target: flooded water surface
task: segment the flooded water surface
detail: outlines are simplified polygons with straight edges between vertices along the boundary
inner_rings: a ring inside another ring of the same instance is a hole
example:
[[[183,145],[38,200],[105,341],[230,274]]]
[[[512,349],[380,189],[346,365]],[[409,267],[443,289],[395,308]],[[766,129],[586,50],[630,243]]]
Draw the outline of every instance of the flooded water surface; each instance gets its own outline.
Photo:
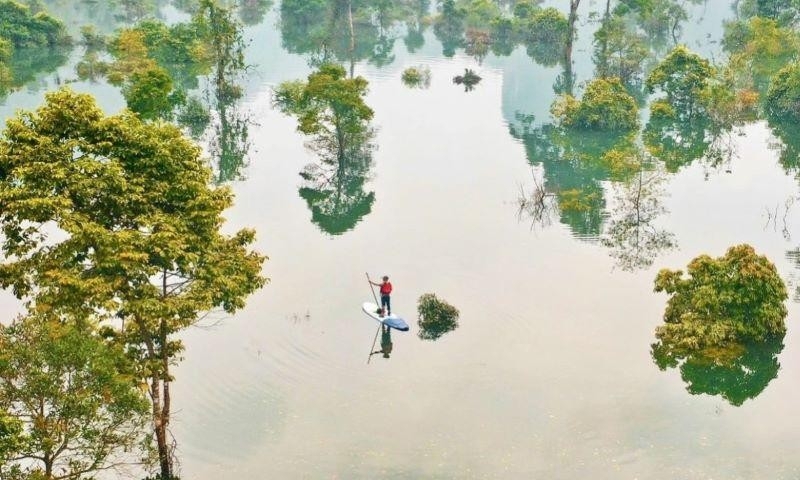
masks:
[[[628,177],[584,158],[607,139],[577,139],[554,135],[550,106],[565,83],[564,61],[516,44],[503,51],[495,44],[483,55],[461,39],[450,52],[448,33],[430,23],[437,6],[415,1],[385,20],[356,18],[354,49],[345,24],[315,17],[292,2],[275,2],[248,16],[245,95],[235,108],[249,119],[247,156],[220,176],[236,193],[225,230],[254,227],[270,281],[235,317],[213,317],[185,334],[186,353],[176,372],[174,429],[183,478],[368,479],[594,478],[599,479],[792,479],[800,477],[797,449],[800,396],[800,305],[796,300],[800,230],[797,163],[764,119],[746,121],[715,138],[704,151],[682,150],[669,161],[651,158],[647,169]],[[701,253],[721,257],[728,247],[746,242],[771,259],[790,288],[788,332],[782,341],[748,353],[740,364],[723,370],[706,364],[661,370],[651,354],[655,327],[661,324],[667,296],[653,292],[653,281],[660,268],[680,269]],[[369,82],[365,101],[374,111],[369,153],[332,179],[315,183],[299,175],[321,158],[297,129],[297,120],[274,106],[274,90],[283,81],[304,80],[323,59],[334,60]],[[677,40],[707,58],[722,62],[723,22],[737,18],[728,2],[684,2],[687,18],[659,44],[648,46],[653,63],[664,56]],[[38,106],[46,89],[71,81],[80,50],[32,67],[25,86],[7,96],[0,107],[4,119],[16,109]],[[573,55],[573,91],[578,95],[595,73],[593,37],[607,2],[581,1]],[[365,273],[375,279],[388,274],[393,285],[392,311],[408,320],[411,330],[380,336],[377,323],[361,311],[361,303],[374,300]],[[420,338],[416,302],[423,293],[433,293],[459,309],[458,327],[433,340]],[[118,90],[101,80],[72,82],[73,89],[95,93],[109,113],[125,105]],[[429,71],[429,85],[409,86],[400,77],[409,66]],[[635,203],[640,223],[630,226],[632,195],[649,194],[648,203]],[[469,69],[481,78],[473,86],[453,82]],[[160,11],[169,18],[185,16],[178,4]],[[648,122],[647,94],[640,108],[642,127]],[[570,2],[545,2],[567,15]],[[632,144],[646,152],[641,135]],[[579,205],[568,209],[571,194]]]

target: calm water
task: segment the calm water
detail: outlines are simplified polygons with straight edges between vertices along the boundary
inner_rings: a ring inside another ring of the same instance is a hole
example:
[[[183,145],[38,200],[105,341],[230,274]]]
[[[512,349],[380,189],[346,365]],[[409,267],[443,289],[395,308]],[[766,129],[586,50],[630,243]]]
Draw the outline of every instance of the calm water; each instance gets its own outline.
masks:
[[[178,440],[184,478],[207,480],[221,478],[338,479],[409,478],[794,479],[800,476],[797,448],[800,398],[800,303],[789,302],[788,332],[778,356],[779,370],[761,393],[737,406],[718,395],[690,394],[679,370],[660,371],[649,356],[654,328],[660,323],[666,297],[651,291],[658,268],[682,268],[700,252],[719,256],[731,245],[747,242],[774,261],[786,281],[800,280],[800,273],[786,254],[800,245],[800,205],[791,206],[799,181],[778,164],[779,144],[763,122],[751,124],[732,137],[735,153],[729,163],[717,169],[699,161],[665,177],[656,227],[674,235],[678,248],[658,253],[651,267],[624,272],[600,239],[614,218],[618,185],[603,176],[553,168],[534,155],[526,139],[511,134],[519,114],[534,114],[537,125],[547,121],[559,67],[538,67],[520,48],[508,57],[489,56],[480,63],[461,52],[448,59],[429,29],[423,47],[410,54],[400,38],[394,43],[394,60],[381,67],[359,61],[354,72],[369,79],[377,146],[366,191],[376,194],[370,209],[348,232],[330,236],[311,220],[311,211],[298,193],[300,169],[315,159],[291,119],[271,108],[272,88],[282,81],[304,77],[311,71],[307,57],[283,50],[277,7],[260,24],[248,27],[249,61],[258,66],[247,79],[247,95],[242,107],[257,122],[251,129],[252,151],[241,180],[234,183],[237,204],[227,214],[231,230],[247,225],[259,231],[258,249],[271,257],[265,268],[271,281],[240,314],[186,333],[186,356],[176,373],[174,434]],[[592,183],[601,193],[605,207],[597,213],[599,232],[555,215],[549,226],[517,214],[519,193],[534,188],[534,178],[567,185]],[[393,310],[413,323],[410,333],[394,332],[391,358],[367,358],[377,325],[360,311],[361,303],[372,298],[364,274],[389,274],[394,285]],[[460,327],[432,343],[416,337],[416,298],[431,291],[461,310]],[[696,6],[684,28],[684,41],[705,55],[718,55],[723,20],[732,14],[716,4]],[[41,73],[28,87],[8,97],[0,108],[3,119],[17,108],[33,108],[46,90],[70,78],[79,51],[55,73]],[[591,23],[581,26],[575,57],[578,82],[591,77]],[[433,76],[429,89],[409,89],[400,82],[401,70],[412,65],[428,65]],[[107,111],[117,111],[124,103],[113,86],[75,83],[72,88],[97,94]],[[466,68],[473,68],[483,79],[470,93],[450,80]],[[583,19],[602,5],[587,2],[580,11]]]

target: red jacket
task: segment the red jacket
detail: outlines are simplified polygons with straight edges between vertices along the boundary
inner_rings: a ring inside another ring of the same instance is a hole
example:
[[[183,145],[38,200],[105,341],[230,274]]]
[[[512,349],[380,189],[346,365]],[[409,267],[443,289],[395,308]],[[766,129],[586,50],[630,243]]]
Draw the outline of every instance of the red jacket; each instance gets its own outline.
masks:
[[[389,282],[385,282],[380,285],[380,291],[381,295],[390,295],[392,291],[392,284]]]

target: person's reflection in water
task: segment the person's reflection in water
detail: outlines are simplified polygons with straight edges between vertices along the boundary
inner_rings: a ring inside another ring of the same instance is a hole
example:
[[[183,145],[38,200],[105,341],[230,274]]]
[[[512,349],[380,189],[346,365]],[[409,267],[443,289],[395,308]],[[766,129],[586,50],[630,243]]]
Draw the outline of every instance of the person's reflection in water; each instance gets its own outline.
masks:
[[[385,325],[382,325],[381,340],[381,350],[377,351],[371,353],[371,355],[378,354],[383,354],[383,358],[389,358],[392,351],[393,345],[391,338],[391,328]]]

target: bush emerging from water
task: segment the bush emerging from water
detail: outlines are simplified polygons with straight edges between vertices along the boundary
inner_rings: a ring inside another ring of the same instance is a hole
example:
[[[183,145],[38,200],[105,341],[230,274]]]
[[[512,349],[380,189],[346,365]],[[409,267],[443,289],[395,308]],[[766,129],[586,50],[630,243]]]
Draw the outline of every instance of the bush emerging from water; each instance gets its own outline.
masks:
[[[426,340],[435,340],[458,327],[458,321],[459,311],[454,307],[443,300],[440,300],[434,293],[427,293],[420,296],[418,300],[418,325],[420,329],[418,333],[419,338]]]
[[[422,88],[427,88],[430,86],[431,76],[430,68],[423,66],[417,66],[405,69],[402,73],[401,79],[404,84],[409,87]]]
[[[610,132],[629,132],[637,129],[639,125],[638,116],[638,110],[635,99],[630,95],[618,78],[596,78],[589,83],[581,100],[578,100],[570,95],[564,95],[555,101],[551,109],[552,113],[562,126],[571,129]]]
[[[704,254],[691,261],[688,266],[688,277],[680,270],[661,269],[655,280],[655,292],[663,291],[671,295],[664,314],[665,324],[656,328],[656,336],[659,342],[652,347],[661,355],[675,358],[705,351],[714,356],[714,352],[738,347],[748,342],[759,342],[786,332],[785,319],[787,312],[784,302],[788,297],[786,287],[773,264],[764,256],[757,255],[750,245],[740,245],[729,248],[725,255],[716,259]]]

